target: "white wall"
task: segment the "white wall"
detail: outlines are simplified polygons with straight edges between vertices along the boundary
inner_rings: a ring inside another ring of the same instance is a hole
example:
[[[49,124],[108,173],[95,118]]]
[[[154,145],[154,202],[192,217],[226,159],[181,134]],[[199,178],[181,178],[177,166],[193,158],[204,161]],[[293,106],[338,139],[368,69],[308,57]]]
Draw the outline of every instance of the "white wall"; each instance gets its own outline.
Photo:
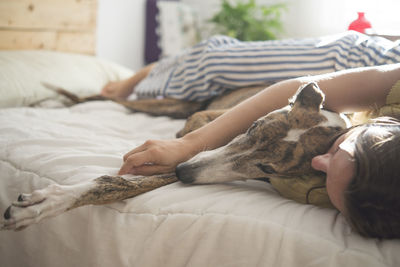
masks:
[[[113,61],[132,69],[136,70],[142,67],[144,63],[144,40],[145,0],[98,0],[97,42],[97,56]]]
[[[400,8],[400,1],[396,0],[379,0],[381,1],[370,0],[288,0],[289,10],[284,19],[287,37],[294,37],[317,36],[345,31],[351,22],[357,18],[357,12],[360,11],[366,12],[366,17],[378,33],[383,34],[387,34],[396,33],[400,36],[400,19],[397,13]]]
[[[356,11],[365,11],[367,18],[371,21],[373,26],[381,33],[396,33],[400,36],[400,16],[398,16],[398,10],[400,10],[400,1],[398,0],[335,0],[256,0],[258,4],[286,3],[288,10],[284,13],[283,20],[284,27],[287,31],[280,37],[292,37],[296,38],[309,37],[313,37],[341,32],[346,30],[351,21],[357,18]],[[199,10],[199,14],[203,20],[211,19],[212,14],[218,11],[221,0],[181,0],[181,1],[191,5]]]

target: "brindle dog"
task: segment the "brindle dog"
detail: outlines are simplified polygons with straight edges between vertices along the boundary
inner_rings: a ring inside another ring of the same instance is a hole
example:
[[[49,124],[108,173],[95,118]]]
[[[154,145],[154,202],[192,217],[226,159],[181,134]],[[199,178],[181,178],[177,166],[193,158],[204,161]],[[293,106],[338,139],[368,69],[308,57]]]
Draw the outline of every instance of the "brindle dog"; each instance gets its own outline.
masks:
[[[346,121],[338,114],[320,108],[324,98],[323,94],[314,82],[300,89],[290,102],[288,106],[270,113],[254,122],[245,134],[239,135],[227,145],[211,151],[202,152],[188,161],[179,165],[176,170],[177,175],[182,182],[199,184],[206,183],[224,182],[236,180],[253,179],[268,177],[273,178],[285,178],[298,177],[306,174],[314,176],[320,174],[311,167],[311,161],[314,156],[325,153],[329,148],[334,137],[342,130],[346,128]]]
[[[126,199],[173,182],[180,180],[186,183],[213,183],[237,180],[274,177],[285,178],[291,178],[304,174],[322,175],[311,168],[311,159],[315,156],[326,152],[339,132],[346,127],[346,123],[339,114],[321,109],[324,96],[316,84],[312,83],[299,89],[296,95],[290,100],[290,105],[279,110],[274,111],[259,119],[249,128],[245,134],[240,135],[225,146],[212,151],[206,151],[199,154],[187,162],[178,165],[176,173],[143,177],[139,176],[129,180],[120,176],[103,176],[88,182],[72,185],[52,185],[43,189],[35,191],[31,194],[21,194],[15,202],[5,211],[2,229],[10,229],[17,230],[38,222],[45,218],[57,215],[73,208],[91,204],[100,205]]]

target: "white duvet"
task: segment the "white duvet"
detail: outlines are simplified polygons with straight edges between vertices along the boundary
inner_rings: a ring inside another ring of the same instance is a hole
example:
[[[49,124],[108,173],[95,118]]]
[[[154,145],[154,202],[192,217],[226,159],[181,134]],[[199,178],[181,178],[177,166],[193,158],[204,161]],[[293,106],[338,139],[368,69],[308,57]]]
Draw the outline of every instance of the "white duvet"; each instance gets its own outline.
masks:
[[[334,210],[299,204],[278,195],[267,182],[256,181],[196,186],[187,186],[178,182],[127,200],[104,206],[88,206],[76,209],[31,226],[20,232],[0,231],[0,266],[215,266],[381,266],[400,266],[400,240],[384,241],[363,238],[352,232],[341,215]],[[29,192],[54,183],[71,184],[108,174],[115,175],[120,166],[123,154],[148,139],[171,138],[184,122],[163,117],[156,118],[141,114],[131,114],[124,108],[112,102],[92,102],[61,109],[13,108],[0,110],[0,208],[1,212],[23,192]]]

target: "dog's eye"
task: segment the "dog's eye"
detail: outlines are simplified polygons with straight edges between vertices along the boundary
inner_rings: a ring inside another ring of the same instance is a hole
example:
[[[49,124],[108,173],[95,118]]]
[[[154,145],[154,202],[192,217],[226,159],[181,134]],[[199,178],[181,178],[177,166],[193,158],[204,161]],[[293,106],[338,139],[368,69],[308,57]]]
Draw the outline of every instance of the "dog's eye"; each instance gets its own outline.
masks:
[[[272,165],[259,163],[255,165],[263,172],[267,174],[272,174],[276,173],[275,169],[271,166]]]
[[[258,125],[258,121],[255,121],[249,128],[247,131],[247,134],[251,134],[251,133]]]

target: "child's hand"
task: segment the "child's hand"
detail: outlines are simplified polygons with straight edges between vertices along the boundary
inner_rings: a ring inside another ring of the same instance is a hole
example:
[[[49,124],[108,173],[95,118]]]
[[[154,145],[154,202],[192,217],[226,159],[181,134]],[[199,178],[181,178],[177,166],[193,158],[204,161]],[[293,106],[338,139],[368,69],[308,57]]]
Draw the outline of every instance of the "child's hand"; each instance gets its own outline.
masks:
[[[142,80],[147,77],[149,73],[154,67],[157,63],[153,63],[143,68],[129,78],[124,80],[112,82],[110,82],[103,87],[101,91],[101,95],[112,98],[119,99],[125,99],[134,91],[134,87]]]
[[[172,140],[148,140],[142,145],[132,150],[123,156],[123,160],[124,162],[118,173],[120,175],[126,174],[145,175],[162,174],[160,173],[174,172],[176,167],[178,164],[187,160],[193,155],[191,152],[191,145],[182,139],[174,139]]]
[[[110,82],[103,87],[101,91],[101,95],[112,98],[120,99],[124,99],[126,98],[132,93],[133,89],[133,85],[132,85],[127,81],[129,80],[124,80],[122,81]]]

